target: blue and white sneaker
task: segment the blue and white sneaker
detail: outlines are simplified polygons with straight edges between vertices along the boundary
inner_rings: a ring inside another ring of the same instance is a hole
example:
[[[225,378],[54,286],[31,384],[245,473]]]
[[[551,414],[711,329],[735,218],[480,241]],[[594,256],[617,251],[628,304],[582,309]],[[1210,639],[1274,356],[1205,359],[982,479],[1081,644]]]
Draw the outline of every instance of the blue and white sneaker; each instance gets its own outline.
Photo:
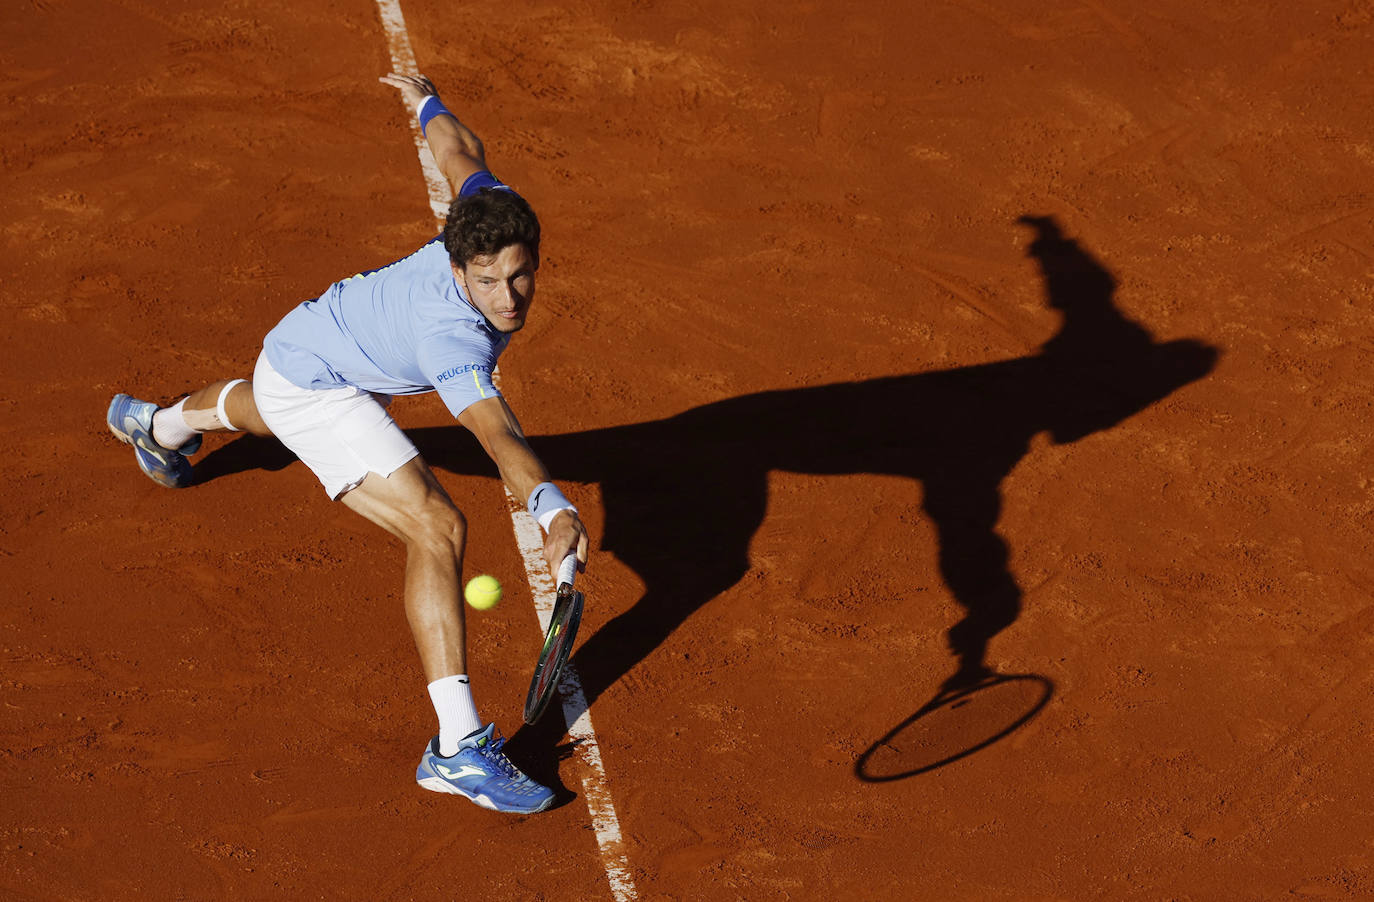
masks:
[[[159,408],[156,404],[135,399],[123,392],[113,397],[107,412],[107,424],[111,432],[122,441],[134,446],[137,461],[141,470],[152,479],[162,485],[173,488],[184,487],[192,482],[192,468],[186,456],[196,452],[202,446],[199,434],[178,449],[168,449],[153,440],[152,427],[153,416]]]
[[[554,797],[552,790],[536,782],[517,769],[501,751],[506,739],[496,735],[494,722],[463,739],[457,752],[449,758],[439,756],[439,741],[436,735],[423,755],[416,772],[417,783],[427,790],[462,795],[481,806],[496,811],[527,814],[543,811],[552,804]]]

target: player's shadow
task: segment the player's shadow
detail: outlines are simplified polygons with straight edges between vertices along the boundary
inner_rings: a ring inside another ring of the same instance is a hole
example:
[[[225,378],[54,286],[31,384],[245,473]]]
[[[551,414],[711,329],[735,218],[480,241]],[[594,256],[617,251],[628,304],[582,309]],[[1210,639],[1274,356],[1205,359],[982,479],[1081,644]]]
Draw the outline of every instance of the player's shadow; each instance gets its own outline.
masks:
[[[296,461],[295,455],[274,438],[263,438],[248,434],[243,434],[211,451],[194,464],[193,479],[194,484],[203,484],[221,477],[253,469],[276,471],[283,469]]]
[[[966,615],[947,633],[956,666],[941,692],[956,691],[992,676],[984,659],[989,641],[1018,617],[1022,593],[1008,568],[1008,544],[998,532],[1001,482],[1027,452],[1032,436],[1046,431],[1057,444],[1071,442],[1117,424],[1213,370],[1219,351],[1194,339],[1157,342],[1145,328],[1124,316],[1112,303],[1117,280],[1049,217],[1024,217],[1019,221],[1035,231],[1028,253],[1040,264],[1049,305],[1063,315],[1059,331],[1034,355],[989,364],[822,386],[755,393],[703,406],[666,419],[593,431],[530,438],[532,445],[557,478],[599,484],[606,515],[601,547],[614,553],[644,580],[644,597],[583,640],[573,659],[589,704],[654,650],[693,613],[738,582],[747,573],[750,540],[764,519],[770,470],[814,474],[891,474],[922,481],[923,505],[937,531],[939,571]],[[427,461],[463,473],[491,472],[469,436],[456,429],[430,429],[415,436]],[[525,761],[545,760],[563,731],[552,714],[537,728],[523,730],[511,740]]]

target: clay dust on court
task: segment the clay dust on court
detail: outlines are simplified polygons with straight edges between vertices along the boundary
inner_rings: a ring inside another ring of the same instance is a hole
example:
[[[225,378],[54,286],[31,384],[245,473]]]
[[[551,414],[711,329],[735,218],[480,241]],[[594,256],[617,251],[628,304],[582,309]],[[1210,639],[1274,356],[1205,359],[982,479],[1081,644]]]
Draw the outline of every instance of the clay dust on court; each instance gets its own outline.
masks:
[[[596,536],[578,656],[638,899],[907,899],[1371,899],[1370,724],[1374,714],[1373,420],[1374,128],[1369,81],[1374,9],[1369,2],[841,3],[612,2],[475,6],[404,0],[419,66],[485,142],[492,167],[541,211],[546,245],[536,310],[502,362],[505,394]],[[469,617],[477,702],[512,736],[511,755],[565,791],[562,805],[536,818],[506,818],[416,788],[412,773],[433,719],[401,607],[401,548],[321,492],[311,475],[270,442],[214,438],[197,461],[200,485],[174,493],[144,479],[101,420],[115,391],[167,401],[217,378],[248,374],[263,335],[290,307],[344,276],[401,257],[434,231],[404,107],[376,78],[390,67],[375,3],[23,0],[0,11],[0,223],[5,487],[0,494],[0,896],[17,899],[611,898],[573,752],[558,723],[516,732],[540,636],[493,466],[432,397],[393,407],[471,522],[468,571],[499,574],[508,594],[494,611]],[[1018,677],[918,716],[942,691],[991,674]]]

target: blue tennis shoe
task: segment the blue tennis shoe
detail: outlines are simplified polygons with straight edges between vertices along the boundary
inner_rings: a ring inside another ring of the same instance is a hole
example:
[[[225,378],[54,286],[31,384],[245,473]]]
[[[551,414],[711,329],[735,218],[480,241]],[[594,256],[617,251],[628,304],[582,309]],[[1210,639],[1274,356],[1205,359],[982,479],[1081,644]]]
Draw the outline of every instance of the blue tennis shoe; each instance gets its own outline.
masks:
[[[153,480],[166,487],[179,488],[190,484],[192,480],[192,468],[186,456],[198,451],[202,442],[199,435],[177,449],[169,449],[156,442],[153,437],[153,416],[159,408],[156,404],[135,399],[122,393],[113,397],[107,412],[107,424],[111,432],[123,442],[133,445],[140,469]]]
[[[438,736],[429,743],[416,772],[417,783],[427,790],[462,795],[480,806],[496,811],[527,814],[546,810],[553,803],[554,791],[531,779],[516,768],[502,751],[505,739],[495,734],[495,724],[490,724],[461,740],[458,751],[451,757],[440,757]]]

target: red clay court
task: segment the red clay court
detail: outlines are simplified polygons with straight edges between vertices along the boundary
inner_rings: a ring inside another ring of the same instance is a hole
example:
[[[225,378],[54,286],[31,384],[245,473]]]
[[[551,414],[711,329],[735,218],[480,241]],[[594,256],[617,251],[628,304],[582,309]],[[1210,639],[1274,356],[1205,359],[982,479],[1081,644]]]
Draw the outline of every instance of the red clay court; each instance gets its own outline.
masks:
[[[471,522],[466,572],[500,575],[506,600],[469,620],[476,701],[511,738],[511,757],[561,791],[554,811],[521,819],[419,790],[412,771],[434,722],[401,606],[401,548],[321,492],[312,475],[271,441],[212,438],[190,489],[170,492],[144,478],[101,420],[115,391],[166,401],[217,378],[248,374],[264,334],[290,307],[350,273],[396,260],[436,229],[404,107],[377,78],[392,67],[378,3],[22,0],[0,10],[4,192],[0,194],[5,489],[0,495],[0,895],[7,899],[746,899],[1152,900],[1374,899],[1374,598],[1373,370],[1374,366],[1374,3],[1018,2],[733,4],[718,0],[481,6],[402,0],[415,60],[485,143],[492,168],[539,209],[545,232],[539,296],[529,324],[502,359],[503,387],[536,449],[582,511],[595,539],[576,666],[588,699],[605,780],[589,791],[585,743],[568,737],[556,706],[537,728],[517,729],[540,634],[502,490],[491,463],[432,395],[393,406]],[[619,820],[613,836],[592,815],[609,799]]]

